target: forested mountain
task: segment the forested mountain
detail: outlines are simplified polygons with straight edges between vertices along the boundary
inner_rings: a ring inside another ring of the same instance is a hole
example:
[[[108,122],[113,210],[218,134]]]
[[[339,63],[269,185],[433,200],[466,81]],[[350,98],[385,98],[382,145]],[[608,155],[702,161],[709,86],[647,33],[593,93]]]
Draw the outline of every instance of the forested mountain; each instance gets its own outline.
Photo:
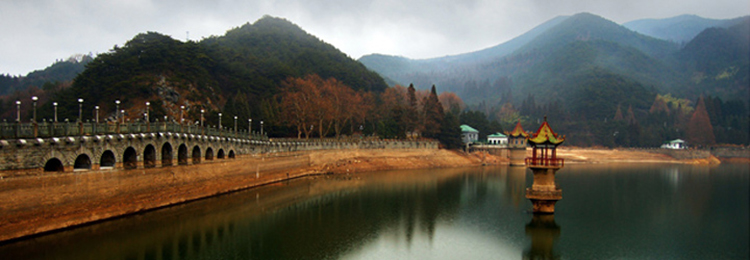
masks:
[[[739,118],[737,122],[748,122],[747,110],[750,94],[748,40],[748,19],[733,19],[739,24],[726,28],[707,28],[684,45],[640,34],[596,15],[582,13],[572,16],[552,20],[533,33],[534,37],[523,36],[523,43],[505,56],[478,58],[469,63],[466,58],[460,62],[442,59],[439,70],[422,69],[398,74],[383,68],[389,68],[388,58],[381,56],[367,56],[360,59],[365,65],[398,82],[423,87],[435,84],[443,90],[457,92],[470,108],[482,112],[489,118],[504,121],[511,115],[528,123],[538,121],[545,115],[551,115],[549,120],[559,120],[560,131],[570,131],[572,143],[635,146],[649,145],[654,146],[667,139],[680,137],[684,131],[686,118],[701,95],[717,100],[718,105],[707,108],[719,111],[726,100]],[[415,61],[400,56],[392,66],[397,68],[418,62],[435,62],[441,58]],[[718,135],[728,136],[732,128],[712,120]],[[613,121],[616,114],[627,110],[629,115]],[[748,134],[740,132],[738,140],[748,141]],[[638,133],[647,130],[652,134],[643,136]],[[728,141],[722,137],[716,137],[717,142]],[[620,133],[616,140],[610,139],[615,133]]]
[[[656,38],[683,44],[690,41],[701,32],[706,29],[714,27],[727,28],[736,25],[748,16],[734,19],[710,19],[701,17],[694,15],[681,15],[679,16],[663,19],[640,19],[624,23],[623,26],[629,29],[642,34]]]
[[[187,118],[194,120],[199,118],[199,111],[204,108],[208,123],[217,123],[216,111],[222,111],[226,115],[244,118],[267,118],[267,127],[273,117],[274,95],[278,93],[281,83],[288,78],[315,74],[325,78],[335,78],[353,89],[380,92],[388,87],[380,76],[330,45],[307,33],[296,25],[284,19],[266,16],[251,24],[247,24],[230,30],[223,36],[211,37],[198,42],[183,42],[155,32],[139,34],[121,47],[115,46],[110,52],[97,56],[75,80],[71,87],[58,92],[49,100],[56,100],[60,103],[59,112],[61,117],[76,117],[78,109],[78,102],[64,102],[84,99],[84,110],[89,109],[96,105],[100,106],[105,116],[114,116],[115,100],[120,100],[128,118],[138,119],[145,110],[145,102],[150,101],[151,118],[178,118],[180,113],[180,106],[186,106]],[[49,102],[40,109],[42,117],[48,116],[52,110]]]
[[[77,75],[85,69],[85,65],[89,63],[94,58],[90,55],[75,55],[65,60],[60,60],[49,66],[43,70],[37,70],[29,73],[25,76],[0,75],[0,95],[12,94],[15,91],[22,91],[30,87],[42,88],[45,86],[57,85],[61,83],[72,81]]]

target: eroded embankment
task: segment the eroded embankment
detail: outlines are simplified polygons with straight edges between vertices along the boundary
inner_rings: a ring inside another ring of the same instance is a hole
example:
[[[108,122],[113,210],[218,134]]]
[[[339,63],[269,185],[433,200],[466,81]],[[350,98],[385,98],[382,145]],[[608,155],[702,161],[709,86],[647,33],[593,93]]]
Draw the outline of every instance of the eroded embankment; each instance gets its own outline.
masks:
[[[472,166],[480,165],[489,159],[446,150],[428,149],[402,149],[398,150],[352,150],[318,151],[283,154],[271,154],[263,156],[249,156],[188,166],[176,166],[160,168],[127,170],[106,170],[0,179],[0,241],[10,240],[158,208],[293,178],[319,174],[357,172],[380,170]]]

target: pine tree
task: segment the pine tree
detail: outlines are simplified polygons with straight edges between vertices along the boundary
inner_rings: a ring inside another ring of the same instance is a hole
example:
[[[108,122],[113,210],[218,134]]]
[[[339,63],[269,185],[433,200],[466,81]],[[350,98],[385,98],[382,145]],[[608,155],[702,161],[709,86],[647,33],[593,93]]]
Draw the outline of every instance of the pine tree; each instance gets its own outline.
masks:
[[[438,99],[435,86],[433,84],[430,94],[424,98],[423,107],[424,118],[423,121],[423,136],[430,138],[437,138],[441,128],[442,121],[444,117],[444,113],[442,105]]]

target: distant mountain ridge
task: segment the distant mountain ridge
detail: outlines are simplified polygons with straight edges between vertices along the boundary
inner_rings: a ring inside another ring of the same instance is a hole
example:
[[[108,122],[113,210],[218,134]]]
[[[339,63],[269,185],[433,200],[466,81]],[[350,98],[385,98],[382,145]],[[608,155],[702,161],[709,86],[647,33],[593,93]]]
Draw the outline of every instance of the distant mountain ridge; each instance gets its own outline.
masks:
[[[685,43],[690,41],[701,32],[706,29],[713,27],[727,28],[740,23],[744,20],[750,18],[750,16],[746,16],[732,19],[713,19],[705,18],[695,15],[682,15],[663,19],[640,19],[624,23],[623,26],[629,29],[642,34],[656,38],[679,43]]]
[[[371,55],[360,58],[362,63],[384,76],[402,84],[413,83],[421,89],[436,84],[441,90],[457,92],[468,104],[506,102],[520,103],[522,98],[530,94],[553,96],[561,90],[562,85],[575,85],[579,75],[599,75],[603,72],[625,78],[625,82],[641,84],[658,93],[673,93],[678,96],[692,99],[701,94],[713,94],[728,98],[741,96],[748,91],[746,71],[740,71],[750,58],[737,48],[724,48],[722,44],[728,44],[734,41],[724,40],[713,41],[715,51],[725,50],[727,55],[737,58],[732,64],[723,61],[711,63],[712,68],[686,67],[687,57],[693,52],[706,49],[705,43],[686,43],[690,48],[682,48],[677,42],[664,40],[641,34],[594,14],[582,13],[567,17],[558,17],[539,26],[530,32],[506,43],[480,51],[440,58],[419,60],[381,55]],[[689,78],[707,73],[712,75],[698,86]],[[723,81],[712,80],[725,70],[737,71],[726,75]],[[749,19],[743,17],[723,22],[747,24]],[[742,30],[733,30],[731,34],[741,38]],[[493,55],[485,50],[502,50],[499,55]]]

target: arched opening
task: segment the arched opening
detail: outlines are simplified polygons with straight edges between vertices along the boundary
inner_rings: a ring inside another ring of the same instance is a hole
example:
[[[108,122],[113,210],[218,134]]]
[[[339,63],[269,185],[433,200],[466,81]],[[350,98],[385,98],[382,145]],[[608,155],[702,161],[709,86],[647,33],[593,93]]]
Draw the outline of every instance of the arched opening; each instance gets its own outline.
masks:
[[[44,167],[44,171],[49,172],[62,172],[64,171],[64,167],[62,163],[59,159],[55,158],[51,158],[46,162]]]
[[[129,147],[124,151],[123,158],[123,168],[126,169],[136,169],[137,167],[137,155],[136,151],[133,147]]]
[[[192,154],[192,158],[193,164],[199,164],[201,159],[201,152],[199,146],[196,145],[193,149]]]
[[[153,145],[150,144],[145,147],[143,155],[143,160],[144,168],[152,168],[156,166],[156,153],[155,149]]]
[[[74,170],[86,170],[91,169],[91,161],[89,156],[85,154],[80,154],[76,159],[74,163]]]
[[[171,144],[167,142],[162,147],[161,151],[162,163],[162,167],[167,166],[171,166],[172,164],[173,155],[172,148]]]
[[[100,168],[103,169],[109,169],[114,168],[116,162],[115,155],[111,150],[106,150],[102,155],[100,159]]]
[[[232,150],[230,150],[228,154],[228,158],[233,159],[235,158],[235,152]]]
[[[225,154],[223,149],[219,149],[217,153],[217,159],[223,159],[225,158]]]
[[[181,165],[187,165],[188,163],[188,150],[186,145],[185,144],[181,144],[178,149],[178,164]]]
[[[212,147],[211,149],[210,147],[206,149],[205,159],[208,160],[213,160],[213,152]]]

